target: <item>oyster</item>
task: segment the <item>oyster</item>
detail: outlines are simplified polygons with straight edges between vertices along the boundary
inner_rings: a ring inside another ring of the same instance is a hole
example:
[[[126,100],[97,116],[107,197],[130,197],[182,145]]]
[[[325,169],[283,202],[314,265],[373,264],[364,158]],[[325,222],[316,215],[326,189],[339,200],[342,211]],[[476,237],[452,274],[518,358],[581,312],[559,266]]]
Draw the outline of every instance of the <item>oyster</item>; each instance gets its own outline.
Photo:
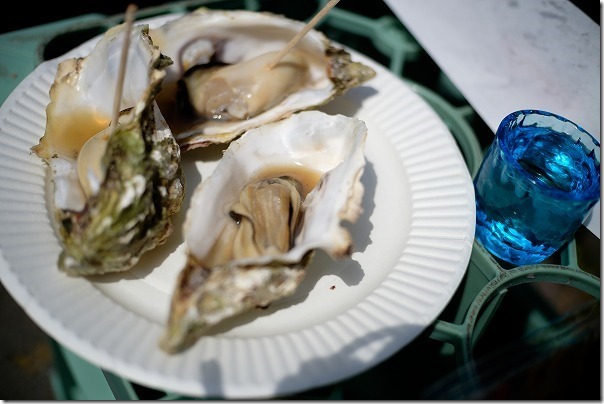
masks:
[[[63,248],[58,260],[58,267],[70,275],[88,275],[127,270],[138,261],[142,253],[164,242],[172,231],[171,216],[180,209],[184,193],[184,178],[180,163],[180,150],[155,101],[155,97],[165,76],[165,67],[173,62],[152,43],[146,24],[131,28],[127,60],[118,123],[111,125],[121,55],[126,33],[126,25],[122,24],[108,30],[88,56],[68,59],[59,64],[50,92],[45,133],[32,151],[45,161],[50,169],[52,196],[49,201],[56,231]]]
[[[352,61],[349,53],[335,46],[319,31],[312,29],[274,67],[269,68],[277,55],[306,24],[268,12],[213,10],[202,7],[149,31],[154,41],[175,63],[168,68],[162,91],[157,98],[161,109],[183,151],[216,143],[228,143],[247,130],[284,118],[295,112],[318,106],[375,76],[375,71],[368,66]]]
[[[318,111],[302,111],[282,120],[248,131],[230,144],[212,174],[196,187],[187,211],[183,230],[188,262],[179,274],[172,298],[167,329],[159,345],[168,353],[185,350],[211,327],[226,319],[257,307],[266,307],[272,302],[293,294],[305,275],[305,270],[316,249],[322,249],[335,259],[346,257],[352,252],[352,238],[342,222],[355,223],[362,211],[361,201],[364,189],[360,179],[365,166],[364,148],[367,129],[363,121],[342,115],[331,115]]]

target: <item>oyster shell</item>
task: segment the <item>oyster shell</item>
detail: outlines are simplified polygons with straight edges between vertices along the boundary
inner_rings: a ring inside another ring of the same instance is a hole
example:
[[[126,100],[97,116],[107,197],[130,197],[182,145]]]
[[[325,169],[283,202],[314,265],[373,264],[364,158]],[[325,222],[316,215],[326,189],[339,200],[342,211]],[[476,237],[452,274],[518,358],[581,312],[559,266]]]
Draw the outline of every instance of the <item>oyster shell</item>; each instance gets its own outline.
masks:
[[[268,306],[271,302],[293,294],[305,275],[306,268],[316,249],[322,249],[335,259],[346,257],[352,252],[352,238],[342,222],[355,223],[362,211],[361,201],[364,189],[360,179],[365,166],[364,147],[367,129],[363,121],[342,115],[329,115],[319,111],[303,111],[277,122],[250,130],[229,145],[213,173],[197,186],[192,197],[183,228],[188,259],[185,268],[180,272],[172,298],[167,328],[160,345],[167,353],[185,350],[211,327],[228,318],[255,308]]]
[[[247,130],[284,118],[295,112],[318,106],[374,77],[375,71],[368,66],[352,61],[349,53],[335,46],[319,31],[312,29],[300,41],[274,68],[267,68],[278,54],[306,24],[272,13],[241,10],[212,10],[202,7],[149,31],[154,41],[175,63],[168,68],[162,92],[158,96],[158,103],[183,151],[212,144],[229,142]]]
[[[184,193],[184,178],[180,164],[180,150],[155,101],[155,97],[165,76],[165,67],[172,62],[154,46],[148,34],[148,25],[132,27],[118,124],[110,126],[117,87],[118,65],[124,41],[125,24],[110,28],[86,57],[66,59],[59,64],[50,92],[45,133],[32,151],[45,161],[50,168],[52,195],[49,202],[56,231],[63,248],[58,260],[58,267],[70,275],[88,275],[127,270],[138,261],[142,253],[164,242],[172,231],[171,216],[180,209]]]

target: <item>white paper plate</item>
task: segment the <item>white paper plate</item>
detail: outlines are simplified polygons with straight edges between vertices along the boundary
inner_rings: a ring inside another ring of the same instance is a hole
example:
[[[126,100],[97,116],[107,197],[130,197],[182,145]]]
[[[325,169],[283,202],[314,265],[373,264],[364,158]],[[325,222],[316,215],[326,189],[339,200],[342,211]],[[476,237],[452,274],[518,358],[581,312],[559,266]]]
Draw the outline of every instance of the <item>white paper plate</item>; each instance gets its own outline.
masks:
[[[375,68],[378,77],[326,105],[322,111],[355,116],[365,121],[369,131],[366,146],[367,165],[362,180],[366,189],[363,204],[365,212],[351,229],[356,247],[351,259],[335,262],[320,252],[308,270],[308,274],[296,295],[272,305],[269,309],[235,319],[182,354],[170,356],[158,349],[176,276],[184,261],[182,237],[178,229],[165,245],[146,255],[134,269],[124,274],[90,278],[70,278],[58,270],[56,263],[60,248],[51,226],[45,202],[45,169],[41,160],[29,151],[44,133],[47,96],[60,58],[87,55],[97,37],[56,60],[42,63],[17,87],[0,109],[0,280],[26,313],[52,338],[90,362],[144,386],[192,396],[236,398],[263,398],[281,396],[343,380],[374,366],[405,346],[437,318],[452,297],[467,268],[474,238],[475,206],[471,177],[450,132],[432,109],[406,84],[378,63],[351,50],[353,58]],[[183,154],[188,192],[215,167],[218,152],[208,159],[206,151],[198,149]],[[145,20],[156,27],[176,14]],[[188,197],[175,223],[181,226]]]

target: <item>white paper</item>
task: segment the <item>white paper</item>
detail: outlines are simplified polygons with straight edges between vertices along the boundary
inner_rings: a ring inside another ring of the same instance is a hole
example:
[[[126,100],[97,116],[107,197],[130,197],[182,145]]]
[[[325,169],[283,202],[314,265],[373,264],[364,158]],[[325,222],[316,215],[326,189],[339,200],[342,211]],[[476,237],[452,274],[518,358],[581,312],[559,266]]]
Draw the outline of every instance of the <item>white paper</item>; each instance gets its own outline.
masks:
[[[385,2],[464,96],[493,132],[508,113],[522,109],[541,109],[562,115],[583,127],[595,137],[600,139],[601,106],[600,101],[600,26],[567,0],[385,0]],[[585,226],[600,238],[600,204],[598,202]]]

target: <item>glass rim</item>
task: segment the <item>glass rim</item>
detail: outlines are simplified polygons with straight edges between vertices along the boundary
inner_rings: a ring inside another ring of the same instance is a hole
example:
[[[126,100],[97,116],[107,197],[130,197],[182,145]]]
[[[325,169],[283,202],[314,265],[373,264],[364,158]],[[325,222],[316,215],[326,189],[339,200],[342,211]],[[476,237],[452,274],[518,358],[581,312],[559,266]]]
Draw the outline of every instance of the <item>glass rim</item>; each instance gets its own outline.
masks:
[[[600,141],[580,125],[573,121],[563,116],[549,111],[537,109],[522,109],[510,113],[504,117],[498,127],[496,133],[496,137],[500,132],[506,128],[508,123],[514,120],[517,120],[519,116],[525,115],[526,116],[531,115],[550,116],[555,118],[560,121],[571,125],[575,128],[580,132],[588,136],[594,144],[596,146],[600,149]]]
[[[578,193],[571,193],[548,187],[546,183],[536,180],[529,181],[543,189],[547,188],[552,195],[557,195],[562,200],[572,200],[595,201],[599,200],[600,194],[600,142],[582,127],[571,120],[558,114],[543,110],[535,109],[524,109],[509,113],[500,123],[496,133],[495,143],[497,142],[502,152],[504,158],[517,169],[527,174],[527,178],[532,178],[532,176],[517,160],[512,157],[512,151],[503,135],[509,132],[509,127],[522,116],[536,115],[543,116],[552,117],[561,122],[569,125],[577,131],[576,135],[586,136],[593,144],[594,148],[592,151],[596,156],[598,168],[598,181],[587,188]],[[576,134],[567,133],[573,137]]]

